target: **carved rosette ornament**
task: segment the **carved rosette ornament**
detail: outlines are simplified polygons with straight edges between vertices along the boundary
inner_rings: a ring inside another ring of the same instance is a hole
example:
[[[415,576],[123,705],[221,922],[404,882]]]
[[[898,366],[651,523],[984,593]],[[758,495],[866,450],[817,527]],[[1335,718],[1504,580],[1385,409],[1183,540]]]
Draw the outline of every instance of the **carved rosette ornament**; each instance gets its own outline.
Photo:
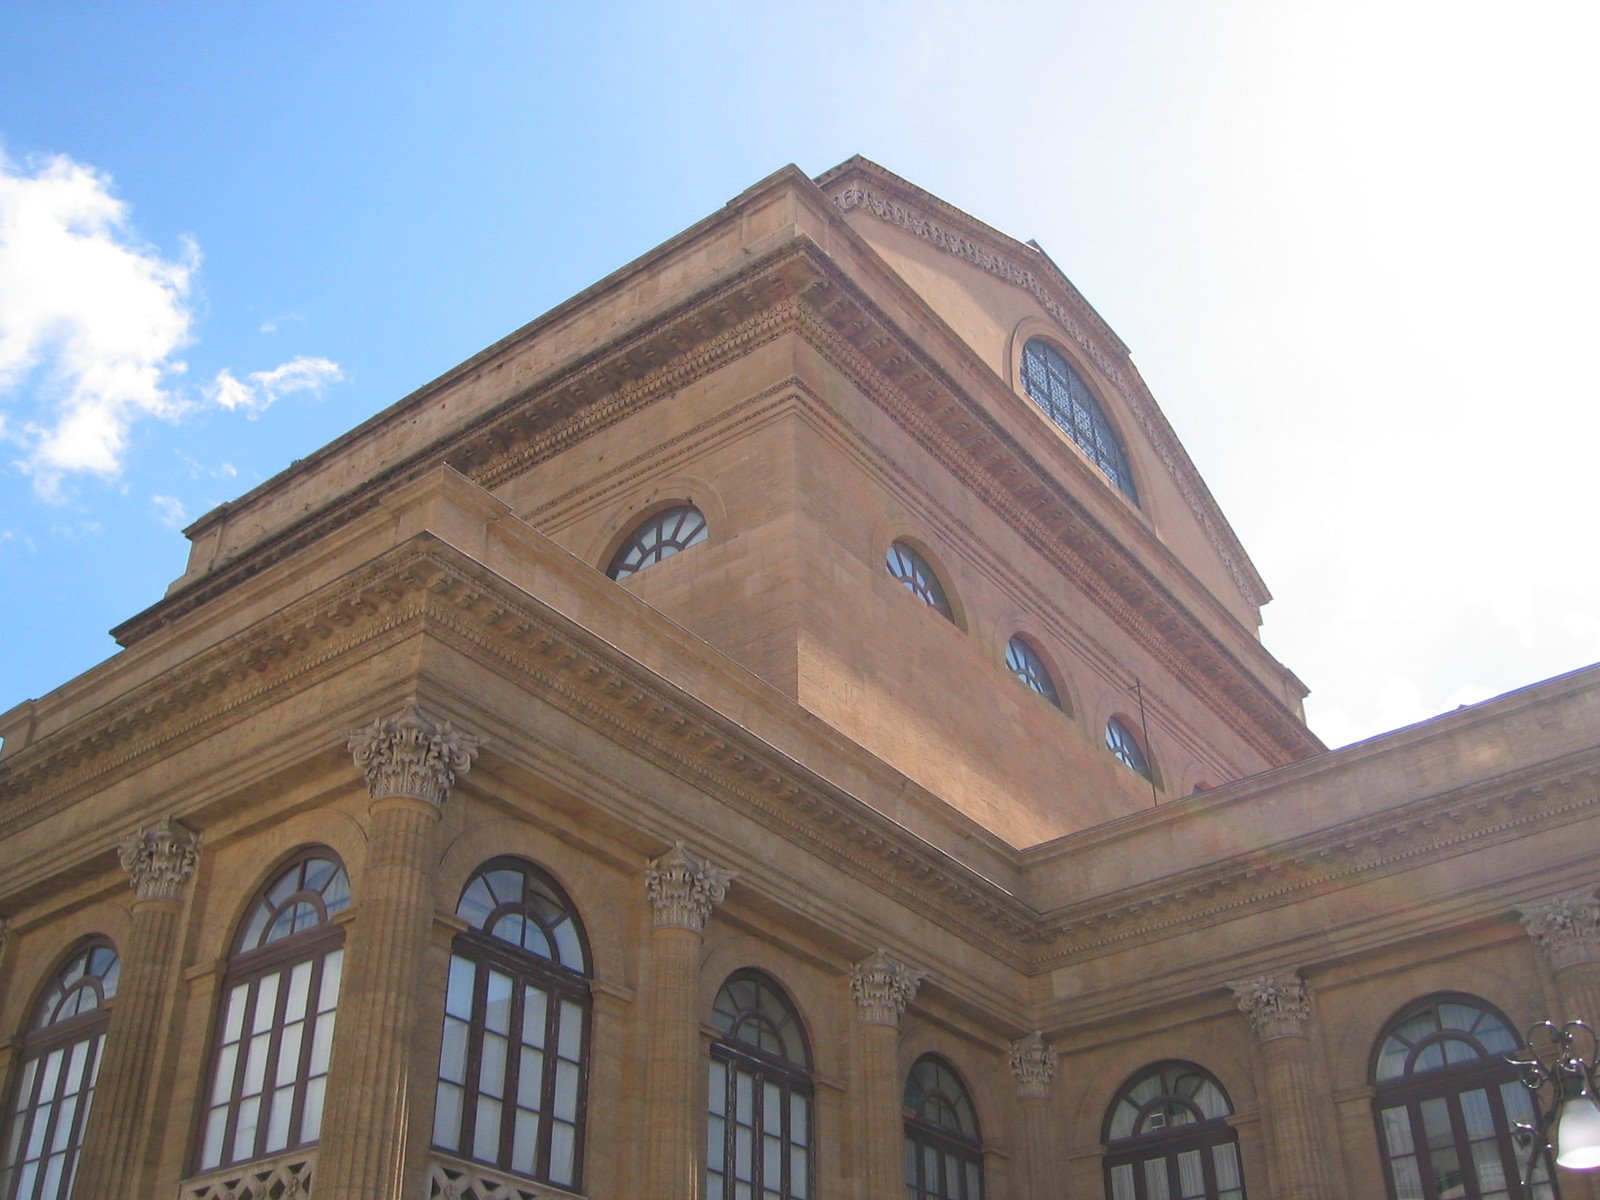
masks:
[[[711,864],[686,850],[683,842],[677,842],[665,854],[649,863],[645,876],[646,890],[653,909],[655,927],[684,928],[698,933],[703,932],[713,908],[725,898],[728,885],[735,876],[734,872]]]
[[[1306,984],[1296,972],[1291,971],[1276,975],[1262,975],[1248,980],[1236,981],[1228,985],[1238,998],[1238,1007],[1247,1017],[1253,1031],[1263,1043],[1281,1037],[1307,1037],[1311,1010],[1310,995]]]
[[[1008,1058],[1010,1068],[1017,1082],[1019,1099],[1048,1099],[1051,1082],[1058,1066],[1058,1054],[1043,1037],[1041,1030],[1017,1040],[1011,1045]]]
[[[1553,971],[1577,964],[1600,962],[1600,903],[1589,893],[1547,900],[1524,908],[1521,921]]]
[[[927,975],[893,958],[881,948],[853,966],[850,986],[857,1005],[857,1018],[860,1023],[888,1025],[897,1028],[906,1009]]]
[[[482,739],[453,728],[449,721],[434,722],[412,701],[397,715],[375,719],[372,724],[347,734],[347,744],[356,766],[363,771],[372,799],[402,796],[414,797],[441,807],[457,778],[469,771]]]
[[[199,836],[178,821],[168,817],[147,830],[141,829],[120,841],[116,847],[121,865],[128,872],[137,900],[178,901],[198,862]]]

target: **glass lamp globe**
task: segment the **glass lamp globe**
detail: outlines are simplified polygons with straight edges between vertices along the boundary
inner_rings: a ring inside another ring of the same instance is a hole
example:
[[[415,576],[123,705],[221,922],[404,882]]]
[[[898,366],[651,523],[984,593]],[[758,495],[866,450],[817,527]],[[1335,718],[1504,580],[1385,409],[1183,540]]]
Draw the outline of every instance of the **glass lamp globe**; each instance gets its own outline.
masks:
[[[1583,1093],[1563,1101],[1557,1125],[1557,1165],[1565,1169],[1586,1170],[1600,1168],[1600,1108],[1589,1094]]]

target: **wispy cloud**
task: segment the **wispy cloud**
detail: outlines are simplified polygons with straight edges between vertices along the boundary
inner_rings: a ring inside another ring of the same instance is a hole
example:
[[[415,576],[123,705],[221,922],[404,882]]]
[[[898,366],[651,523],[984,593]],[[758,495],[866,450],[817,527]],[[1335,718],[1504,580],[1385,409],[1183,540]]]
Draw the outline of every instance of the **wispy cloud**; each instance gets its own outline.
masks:
[[[183,502],[175,497],[156,493],[151,498],[161,523],[170,528],[180,528],[187,523],[187,513]]]
[[[269,370],[250,372],[242,381],[225,368],[206,389],[207,398],[229,411],[243,410],[251,417],[257,416],[283,396],[303,391],[320,394],[329,383],[341,381],[344,377],[339,365],[325,358],[300,356]]]

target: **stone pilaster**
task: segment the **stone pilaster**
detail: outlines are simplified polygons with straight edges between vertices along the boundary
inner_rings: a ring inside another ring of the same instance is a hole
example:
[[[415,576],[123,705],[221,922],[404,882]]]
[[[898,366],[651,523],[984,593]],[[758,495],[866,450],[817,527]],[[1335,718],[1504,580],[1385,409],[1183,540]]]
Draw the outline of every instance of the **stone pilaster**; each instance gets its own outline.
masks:
[[[1050,1087],[1058,1065],[1058,1055],[1041,1033],[1037,1031],[1012,1043],[1006,1060],[1017,1085],[1017,1094],[1023,1117],[1025,1184],[1028,1200],[1051,1200],[1058,1192],[1058,1174],[1053,1153],[1056,1141],[1049,1114]]]
[[[856,1008],[857,1087],[856,1151],[854,1170],[862,1200],[887,1200],[904,1194],[902,1087],[898,1062],[899,1022],[926,976],[880,950],[854,965],[850,982]]]
[[[1522,914],[1523,925],[1553,974],[1563,1012],[1551,1015],[1558,1023],[1578,1018],[1600,1030],[1600,901],[1586,893],[1572,896],[1554,898],[1526,907]]]
[[[1325,1124],[1320,1118],[1310,1048],[1311,997],[1304,981],[1294,970],[1229,983],[1255,1035],[1261,1107],[1268,1117],[1269,1152],[1273,1168],[1275,1200],[1336,1200],[1341,1194],[1329,1149]]]
[[[350,733],[346,741],[356,766],[363,770],[371,797],[367,852],[358,909],[349,932],[315,1186],[318,1200],[388,1200],[417,1193],[425,1146],[408,1147],[405,1134],[414,1104],[431,1105],[431,1087],[412,1088],[411,1062],[417,1022],[417,984],[425,954],[432,915],[432,842],[440,811],[458,777],[469,771],[480,740],[426,716],[413,701],[397,714]]]
[[[698,991],[701,942],[710,913],[724,898],[733,874],[692,854],[680,842],[646,867],[645,884],[653,915],[648,1006],[648,1057],[646,1065],[646,1129],[645,1180],[651,1200],[693,1200],[702,1192],[698,1148],[704,1139],[704,1116],[697,1101],[705,1072],[699,1041]]]
[[[74,1194],[81,1200],[124,1200],[129,1196],[146,1194],[148,1161],[144,1149],[154,1141],[149,1123],[163,1000],[170,987],[182,902],[198,861],[199,836],[170,817],[147,829],[138,830],[117,844],[117,852],[135,895],[129,936],[120,950],[121,971],[116,1004],[103,1047],[96,1093],[85,1130]]]

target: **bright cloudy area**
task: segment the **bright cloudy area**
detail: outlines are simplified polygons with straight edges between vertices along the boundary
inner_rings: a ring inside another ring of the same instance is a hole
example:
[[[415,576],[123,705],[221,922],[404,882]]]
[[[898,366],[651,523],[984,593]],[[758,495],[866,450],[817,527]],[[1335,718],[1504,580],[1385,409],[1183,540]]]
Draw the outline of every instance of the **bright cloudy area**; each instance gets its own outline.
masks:
[[[52,689],[116,650],[105,630],[155,601],[184,567],[181,528],[707,213],[786,161],[815,174],[859,152],[1019,238],[1036,238],[1119,333],[1274,593],[1262,637],[1312,690],[1307,717],[1336,746],[1600,660],[1600,561],[1592,531],[1600,405],[1587,355],[1600,322],[1595,50],[1600,24],[1589,4],[1139,2],[1036,4],[601,5],[570,15],[553,6],[276,8],[271,12],[105,8],[94,20],[50,4],[7,5],[0,48],[0,589],[10,621],[0,662],[0,709]]]

